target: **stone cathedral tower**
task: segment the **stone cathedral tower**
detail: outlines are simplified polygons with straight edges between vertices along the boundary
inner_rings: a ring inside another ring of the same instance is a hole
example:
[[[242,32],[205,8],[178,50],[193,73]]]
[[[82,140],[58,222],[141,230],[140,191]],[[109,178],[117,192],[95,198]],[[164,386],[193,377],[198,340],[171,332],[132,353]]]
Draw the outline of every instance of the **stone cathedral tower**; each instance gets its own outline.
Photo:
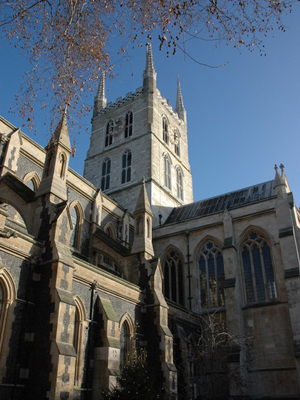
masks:
[[[192,177],[189,163],[186,113],[183,102],[179,79],[177,83],[177,97],[175,110],[171,107],[166,99],[162,97],[156,85],[156,73],[154,67],[151,45],[147,44],[146,64],[143,76],[143,86],[139,88],[133,93],[127,93],[124,98],[120,97],[116,102],[106,104],[105,89],[105,74],[102,75],[97,94],[95,98],[90,147],[85,162],[84,177],[110,196],[130,212],[134,212],[142,181],[144,180],[153,216],[153,225],[157,225],[168,216],[173,207],[191,203],[193,199]]]

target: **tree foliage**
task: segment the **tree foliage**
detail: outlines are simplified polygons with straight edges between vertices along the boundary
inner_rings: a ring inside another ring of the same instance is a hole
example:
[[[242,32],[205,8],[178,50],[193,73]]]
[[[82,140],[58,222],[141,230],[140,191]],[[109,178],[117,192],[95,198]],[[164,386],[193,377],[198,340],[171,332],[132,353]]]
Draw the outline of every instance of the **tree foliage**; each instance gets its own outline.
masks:
[[[139,400],[143,399],[152,400],[158,400],[163,399],[162,391],[157,384],[153,375],[153,371],[150,371],[148,367],[146,353],[143,349],[139,355],[135,349],[128,354],[128,359],[117,379],[117,386],[105,393],[104,394],[104,400]]]
[[[218,399],[227,399],[229,396],[229,382],[242,393],[245,386],[247,386],[247,382],[241,369],[249,367],[253,359],[253,338],[243,335],[233,335],[229,333],[227,329],[225,315],[219,311],[214,313],[201,316],[201,326],[200,333],[191,337],[191,358],[195,367],[196,379],[198,385],[201,393],[199,398],[207,400]],[[241,351],[244,356],[240,356]],[[229,363],[230,359],[234,362]]]
[[[23,88],[17,100],[23,115],[30,123],[33,119],[33,105],[36,100],[40,101],[43,107],[52,105],[52,113],[61,112],[67,104],[69,109],[81,114],[89,111],[83,95],[96,88],[96,83],[102,70],[108,72],[112,70],[114,57],[109,43],[119,42],[119,54],[125,54],[129,46],[140,46],[154,35],[158,36],[161,49],[166,48],[167,54],[176,53],[177,49],[184,50],[185,41],[192,38],[205,38],[232,42],[234,46],[245,46],[251,49],[257,46],[262,49],[264,35],[276,26],[283,31],[282,14],[286,11],[291,11],[293,0],[116,0],[2,0],[0,4],[0,24],[1,38],[9,39],[15,47],[19,47],[25,56],[29,58],[33,69],[26,74]]]

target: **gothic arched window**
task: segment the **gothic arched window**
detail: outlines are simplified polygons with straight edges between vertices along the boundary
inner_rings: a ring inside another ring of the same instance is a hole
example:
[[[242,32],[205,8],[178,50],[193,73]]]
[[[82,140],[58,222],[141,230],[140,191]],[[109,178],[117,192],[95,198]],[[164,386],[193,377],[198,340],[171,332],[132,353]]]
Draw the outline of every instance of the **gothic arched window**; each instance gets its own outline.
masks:
[[[105,147],[106,147],[112,144],[113,140],[113,130],[114,124],[113,120],[109,120],[106,127],[105,145]]]
[[[246,299],[248,303],[271,300],[275,299],[277,296],[273,269],[272,258],[270,248],[265,238],[261,235],[255,232],[251,232],[245,241],[242,246],[242,255],[244,278],[246,294]]]
[[[177,196],[179,199],[183,200],[183,181],[182,172],[180,168],[178,167],[176,170],[176,176],[177,192]]]
[[[127,359],[128,352],[130,351],[130,332],[128,324],[125,320],[123,324],[122,323],[120,338],[120,369],[122,369],[126,363]]]
[[[34,182],[34,180],[32,179],[28,179],[30,180],[26,181],[26,183],[25,183],[27,187],[28,187],[33,191],[37,190],[36,189]]]
[[[133,115],[132,111],[128,111],[125,118],[125,138],[132,136],[133,128]]]
[[[131,167],[132,157],[131,152],[130,150],[126,150],[122,157],[122,181],[121,179],[122,184],[131,181]]]
[[[168,122],[166,118],[164,117],[163,116],[162,125],[163,135],[163,139],[166,144],[169,144],[169,140],[168,127]]]
[[[224,276],[223,259],[221,251],[212,241],[207,241],[204,245],[200,251],[199,262],[198,261],[200,276],[200,284],[201,306],[203,308],[208,308],[221,307],[225,305],[224,286]]]
[[[79,247],[80,242],[81,218],[82,212],[81,214],[80,209],[78,205],[73,206],[71,209],[70,215],[71,214],[72,227],[70,235],[70,246],[77,248]]]
[[[106,158],[103,163],[102,166],[102,171],[101,186],[101,191],[108,190],[110,186],[110,180],[111,164],[111,160],[108,158]]]
[[[64,179],[66,163],[66,158],[64,154],[62,152],[59,157],[60,167],[60,178],[63,179]]]
[[[183,271],[183,267],[181,259],[179,255],[172,249],[168,254],[166,260],[164,264],[164,291],[165,297],[183,306],[184,304],[184,286]]]
[[[167,154],[165,155],[164,156],[164,184],[167,188],[171,190],[171,163],[170,158]]]

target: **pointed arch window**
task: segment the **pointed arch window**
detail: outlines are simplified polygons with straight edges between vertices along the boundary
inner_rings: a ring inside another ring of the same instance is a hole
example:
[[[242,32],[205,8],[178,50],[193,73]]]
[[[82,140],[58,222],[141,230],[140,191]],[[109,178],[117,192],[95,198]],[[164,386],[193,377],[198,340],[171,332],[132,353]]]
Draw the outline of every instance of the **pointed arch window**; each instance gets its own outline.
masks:
[[[64,179],[65,174],[66,162],[66,158],[64,154],[62,152],[59,156],[60,168],[60,172],[59,170],[60,176],[61,177],[59,178]]]
[[[131,181],[131,171],[132,155],[130,150],[126,150],[122,157],[122,180],[121,178],[122,184]]]
[[[211,308],[222,307],[225,305],[224,286],[224,276],[223,257],[220,249],[211,241],[207,241],[200,251],[198,266],[199,266],[200,282],[200,286],[201,308]]]
[[[125,118],[125,138],[132,136],[133,130],[133,115],[132,111],[128,111]]]
[[[163,139],[166,144],[169,144],[169,140],[168,127],[168,122],[166,118],[164,117],[163,116],[162,125],[163,135]]]
[[[128,352],[130,351],[130,332],[128,324],[125,320],[121,327],[120,340],[120,369],[123,369],[124,365],[126,364]]]
[[[26,184],[26,186],[30,188],[32,191],[36,191],[36,186],[33,179],[28,179],[30,180],[27,180],[25,184]]]
[[[103,163],[102,166],[102,171],[101,186],[101,191],[108,190],[110,186],[110,180],[111,166],[111,162],[110,158],[106,158]]]
[[[82,210],[81,212],[80,209],[78,205],[76,205],[71,208],[70,215],[71,213],[72,228],[70,234],[70,246],[77,248],[79,248],[80,244],[81,228]]]
[[[164,183],[165,187],[167,187],[170,191],[171,189],[171,162],[170,158],[166,153],[164,156]]]
[[[113,135],[114,123],[112,119],[108,121],[106,128],[105,145],[105,147],[112,145],[113,141]]]
[[[265,237],[255,232],[251,232],[245,241],[242,246],[242,257],[244,277],[246,296],[247,303],[253,303],[263,301],[269,301],[277,298],[277,294],[274,275],[271,251]]]
[[[166,260],[164,264],[164,291],[165,297],[183,306],[184,304],[184,289],[183,284],[184,286],[183,271],[183,264],[181,259],[178,253],[172,250],[168,254]]]
[[[183,200],[183,177],[182,170],[178,167],[176,170],[176,177],[177,193],[177,197],[182,200]]]

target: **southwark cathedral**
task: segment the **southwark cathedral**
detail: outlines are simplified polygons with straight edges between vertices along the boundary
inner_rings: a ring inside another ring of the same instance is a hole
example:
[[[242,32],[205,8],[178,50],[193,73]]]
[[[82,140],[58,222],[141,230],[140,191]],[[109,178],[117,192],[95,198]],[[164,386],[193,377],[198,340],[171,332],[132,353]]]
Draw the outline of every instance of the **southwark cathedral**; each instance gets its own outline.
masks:
[[[113,103],[107,103],[105,91],[105,74],[102,75],[94,102],[90,143],[82,177],[68,166],[71,150],[66,113],[61,119],[46,147],[42,147],[0,116],[0,399],[57,400],[102,400],[104,392],[116,385],[130,349],[146,350],[148,366],[163,389],[165,400],[273,398],[300,398],[300,273],[299,269],[300,217],[283,166],[270,167],[270,180],[211,198],[194,202],[192,177],[189,163],[187,121],[180,84],[178,80],[176,106],[174,110],[158,89],[151,48],[148,44],[141,87],[120,97]]]

